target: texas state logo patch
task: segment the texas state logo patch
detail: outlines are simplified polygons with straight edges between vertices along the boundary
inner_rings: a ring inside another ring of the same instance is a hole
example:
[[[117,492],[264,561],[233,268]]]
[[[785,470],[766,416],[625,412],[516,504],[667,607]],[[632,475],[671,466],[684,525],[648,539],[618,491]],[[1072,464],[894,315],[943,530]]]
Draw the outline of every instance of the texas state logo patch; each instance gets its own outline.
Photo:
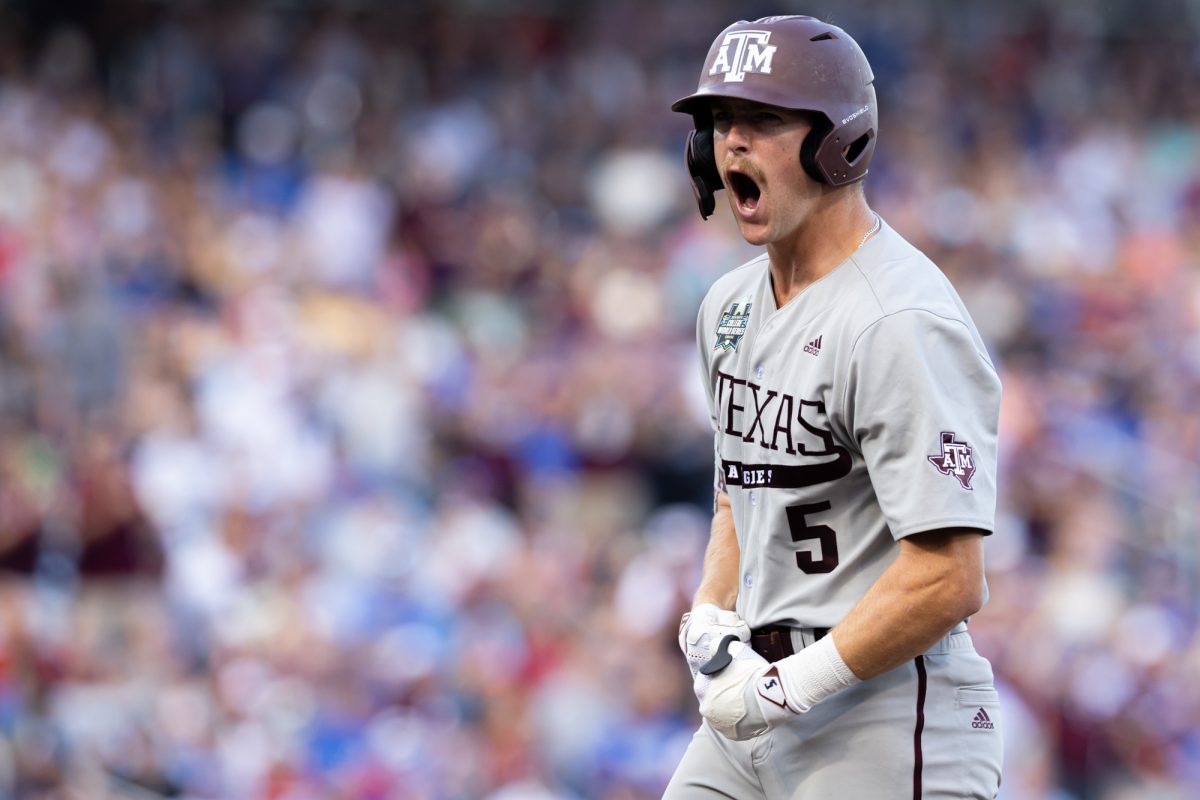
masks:
[[[976,469],[973,457],[973,449],[969,443],[956,440],[954,432],[942,431],[941,436],[941,453],[927,457],[930,463],[941,473],[948,476],[953,475],[965,490],[972,490],[970,483]]]
[[[748,326],[752,304],[750,298],[745,298],[732,303],[727,311],[722,314],[716,329],[716,342],[713,350],[735,351],[743,336]]]

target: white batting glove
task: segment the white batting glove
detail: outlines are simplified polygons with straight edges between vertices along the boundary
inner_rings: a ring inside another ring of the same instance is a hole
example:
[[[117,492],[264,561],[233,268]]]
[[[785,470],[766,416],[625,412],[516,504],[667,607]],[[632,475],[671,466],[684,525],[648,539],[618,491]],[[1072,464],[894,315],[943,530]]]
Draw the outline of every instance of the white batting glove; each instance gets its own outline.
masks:
[[[733,661],[713,677],[700,674],[695,675],[693,687],[700,702],[700,713],[718,731],[727,738],[740,741],[752,738],[780,725],[805,710],[790,702],[776,668],[750,647],[740,642],[733,642],[728,649]]]
[[[732,610],[722,609],[711,603],[703,603],[683,615],[680,624],[678,639],[680,648],[687,660],[691,674],[695,680],[699,669],[714,655],[721,640],[728,634],[734,634],[741,642],[749,641],[751,632],[747,624]]]
[[[745,644],[734,642],[727,648],[732,660],[723,670],[712,676],[696,674],[693,688],[700,702],[700,711],[713,727],[728,738],[739,741],[755,737],[788,721],[835,693],[860,682],[842,659],[831,637],[827,637],[772,665]]]

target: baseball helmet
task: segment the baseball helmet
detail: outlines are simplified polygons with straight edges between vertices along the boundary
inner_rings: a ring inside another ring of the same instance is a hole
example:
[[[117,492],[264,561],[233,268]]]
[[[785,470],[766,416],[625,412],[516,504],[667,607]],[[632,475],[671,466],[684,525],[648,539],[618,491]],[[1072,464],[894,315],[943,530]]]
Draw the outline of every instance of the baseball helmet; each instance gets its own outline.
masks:
[[[714,193],[723,187],[714,155],[710,99],[721,97],[736,98],[812,113],[814,126],[801,146],[801,165],[814,180],[836,187],[863,179],[874,151],[877,126],[877,107],[871,67],[858,44],[843,29],[808,16],[770,16],[753,21],[740,21],[726,28],[713,42],[703,68],[697,91],[673,103],[672,110],[693,115],[695,125],[686,142],[685,158],[701,214],[706,219],[716,210]]]

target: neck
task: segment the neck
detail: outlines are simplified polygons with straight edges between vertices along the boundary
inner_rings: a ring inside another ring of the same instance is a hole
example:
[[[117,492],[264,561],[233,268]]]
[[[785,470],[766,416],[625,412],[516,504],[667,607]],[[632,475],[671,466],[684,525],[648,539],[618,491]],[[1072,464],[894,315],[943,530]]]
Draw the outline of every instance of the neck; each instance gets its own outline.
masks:
[[[774,293],[777,307],[781,307],[810,285],[832,271],[858,249],[865,235],[874,227],[877,219],[860,191],[840,191],[827,196],[826,201],[815,209],[792,234],[781,240],[767,244]]]

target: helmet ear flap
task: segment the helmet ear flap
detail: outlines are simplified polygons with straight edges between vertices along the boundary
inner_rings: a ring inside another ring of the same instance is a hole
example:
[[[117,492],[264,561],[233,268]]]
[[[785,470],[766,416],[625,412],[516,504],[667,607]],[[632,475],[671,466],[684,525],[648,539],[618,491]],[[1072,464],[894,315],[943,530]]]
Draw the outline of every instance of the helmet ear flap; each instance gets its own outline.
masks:
[[[719,172],[716,164],[713,143],[713,130],[711,125],[700,124],[699,119],[697,128],[688,134],[685,152],[685,160],[692,182],[692,187],[702,218],[706,219],[715,212],[715,192],[723,188]]]
[[[820,166],[818,156],[822,148],[833,128],[832,124],[824,114],[811,114],[811,128],[804,140],[801,147],[800,157],[801,165],[812,179],[820,183],[830,183],[829,177],[824,172]]]
[[[824,114],[815,116],[812,129],[803,142],[801,150],[801,163],[805,170],[814,180],[834,186],[842,186],[862,178],[865,174],[875,146],[875,132],[873,116],[867,115],[837,127]]]

